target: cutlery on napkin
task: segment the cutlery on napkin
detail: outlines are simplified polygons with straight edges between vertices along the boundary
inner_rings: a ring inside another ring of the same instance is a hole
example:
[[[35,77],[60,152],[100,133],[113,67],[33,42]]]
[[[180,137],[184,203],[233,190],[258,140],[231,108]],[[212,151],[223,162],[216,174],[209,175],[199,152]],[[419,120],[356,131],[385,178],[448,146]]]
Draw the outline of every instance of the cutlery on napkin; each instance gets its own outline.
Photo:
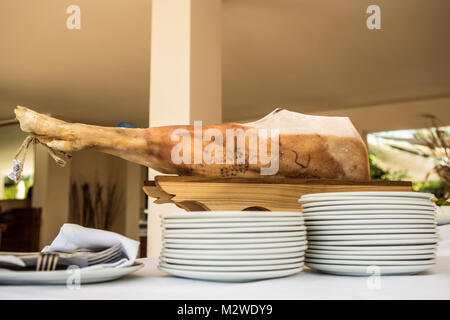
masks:
[[[50,271],[69,267],[75,265],[81,268],[90,268],[90,269],[123,267],[132,265],[136,259],[139,246],[139,242],[128,238],[113,232],[88,228],[73,224],[64,224],[60,230],[59,234],[53,241],[51,245],[47,246],[39,253],[24,254],[6,253],[0,255],[0,268],[16,270],[23,270]]]

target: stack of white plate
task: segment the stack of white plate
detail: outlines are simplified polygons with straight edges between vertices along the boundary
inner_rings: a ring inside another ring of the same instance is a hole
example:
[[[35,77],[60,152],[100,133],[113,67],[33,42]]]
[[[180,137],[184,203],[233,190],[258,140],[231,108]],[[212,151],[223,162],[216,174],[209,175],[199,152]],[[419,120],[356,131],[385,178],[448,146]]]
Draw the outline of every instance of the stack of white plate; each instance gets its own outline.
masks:
[[[431,194],[412,192],[341,192],[339,193],[325,193],[304,195],[300,198],[308,234],[308,249],[306,255],[306,265],[316,270],[328,273],[347,275],[400,274],[412,274],[425,271],[435,264],[435,256],[438,240],[435,215],[436,205],[430,200],[435,196]]]
[[[301,213],[293,212],[206,212],[172,213],[162,215],[163,239],[163,246],[160,258],[160,269],[174,276],[213,281],[249,281],[287,276],[300,272],[304,265],[304,256],[306,249],[306,230]]]

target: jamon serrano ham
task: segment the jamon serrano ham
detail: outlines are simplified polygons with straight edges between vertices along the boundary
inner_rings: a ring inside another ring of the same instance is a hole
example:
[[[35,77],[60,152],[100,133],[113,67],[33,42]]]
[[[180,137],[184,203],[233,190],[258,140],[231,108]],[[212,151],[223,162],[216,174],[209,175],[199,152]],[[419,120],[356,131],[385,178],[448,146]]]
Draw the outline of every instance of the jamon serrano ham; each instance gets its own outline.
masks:
[[[369,180],[369,171],[367,150],[363,141],[349,119],[345,117],[327,117],[306,115],[281,109],[275,111],[258,121],[244,124],[232,123],[200,127],[200,134],[195,126],[169,126],[140,129],[105,127],[65,122],[33,111],[24,107],[19,106],[14,110],[22,130],[35,136],[37,140],[54,150],[69,153],[85,149],[92,149],[111,154],[142,165],[153,168],[163,173],[217,177],[261,177],[262,169],[272,167],[272,172],[263,173],[283,177],[321,178],[334,179]],[[256,137],[258,143],[254,143],[249,132],[257,132]],[[244,132],[243,140],[233,133]]]

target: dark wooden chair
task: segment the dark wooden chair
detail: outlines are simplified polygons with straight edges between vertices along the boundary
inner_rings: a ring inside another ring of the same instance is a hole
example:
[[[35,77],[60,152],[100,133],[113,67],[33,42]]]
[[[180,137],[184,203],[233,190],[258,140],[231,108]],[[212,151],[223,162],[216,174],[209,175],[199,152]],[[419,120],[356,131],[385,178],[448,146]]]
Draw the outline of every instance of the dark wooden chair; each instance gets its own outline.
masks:
[[[142,258],[148,257],[147,256],[147,236],[141,236],[140,239],[140,253],[139,257]]]
[[[0,214],[0,225],[1,229],[0,234],[1,239],[0,242],[0,251],[29,252],[39,251],[40,226],[41,222],[41,208],[14,208]]]

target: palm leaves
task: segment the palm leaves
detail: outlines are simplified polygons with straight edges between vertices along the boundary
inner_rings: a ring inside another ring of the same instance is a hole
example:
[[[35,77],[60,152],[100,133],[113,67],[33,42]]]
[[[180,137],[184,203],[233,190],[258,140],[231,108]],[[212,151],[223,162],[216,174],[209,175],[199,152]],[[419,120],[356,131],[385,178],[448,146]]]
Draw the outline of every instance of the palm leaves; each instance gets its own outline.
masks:
[[[415,138],[421,142],[424,145],[428,147],[436,163],[434,169],[446,186],[445,198],[448,198],[450,194],[450,132],[444,128],[439,128],[437,119],[434,116],[428,115],[426,117],[430,124],[429,128],[415,134]]]
[[[110,184],[106,187],[103,186],[98,182],[93,183],[93,188],[89,182],[82,183],[80,187],[76,182],[73,182],[71,186],[71,191],[69,209],[69,221],[87,227],[99,229],[110,230],[114,219],[119,209],[120,198],[117,193],[117,188],[116,184]]]

